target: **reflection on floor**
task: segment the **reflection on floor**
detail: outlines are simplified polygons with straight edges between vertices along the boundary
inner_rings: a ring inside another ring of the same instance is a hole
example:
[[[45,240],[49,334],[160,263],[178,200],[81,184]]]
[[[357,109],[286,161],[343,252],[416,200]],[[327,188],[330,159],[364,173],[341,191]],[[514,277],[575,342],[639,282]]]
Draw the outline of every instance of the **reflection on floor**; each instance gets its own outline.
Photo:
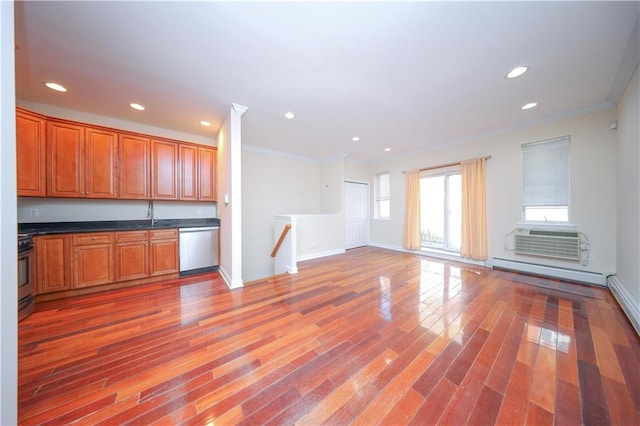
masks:
[[[301,263],[299,274],[271,278],[231,292],[217,274],[42,303],[19,327],[19,420],[21,424],[234,424],[485,424],[640,424],[640,340],[607,289],[584,286],[368,247]]]

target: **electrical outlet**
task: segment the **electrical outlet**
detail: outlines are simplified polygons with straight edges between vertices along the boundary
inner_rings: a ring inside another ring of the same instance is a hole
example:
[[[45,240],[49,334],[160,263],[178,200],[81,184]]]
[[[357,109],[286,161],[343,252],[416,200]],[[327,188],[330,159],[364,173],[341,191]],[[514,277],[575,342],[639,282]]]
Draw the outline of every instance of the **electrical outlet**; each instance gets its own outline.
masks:
[[[308,245],[309,249],[316,249],[317,247],[317,243],[313,242],[314,243],[311,243]]]
[[[39,210],[36,208],[31,208],[29,211],[29,216],[32,217],[38,217],[39,215]]]
[[[197,213],[198,215],[202,215],[203,213],[203,209],[201,208],[197,208]]]
[[[589,252],[588,257],[588,261],[590,261],[590,262],[595,260],[595,257],[593,252]]]

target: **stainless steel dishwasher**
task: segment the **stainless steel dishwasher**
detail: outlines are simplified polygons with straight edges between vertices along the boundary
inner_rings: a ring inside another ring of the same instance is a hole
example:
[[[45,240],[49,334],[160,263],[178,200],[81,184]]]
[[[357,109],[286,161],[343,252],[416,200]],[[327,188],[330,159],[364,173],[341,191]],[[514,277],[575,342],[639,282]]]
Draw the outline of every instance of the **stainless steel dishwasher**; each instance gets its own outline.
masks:
[[[207,227],[181,228],[179,230],[180,271],[179,275],[184,276],[202,273],[217,270],[219,266],[219,226]]]

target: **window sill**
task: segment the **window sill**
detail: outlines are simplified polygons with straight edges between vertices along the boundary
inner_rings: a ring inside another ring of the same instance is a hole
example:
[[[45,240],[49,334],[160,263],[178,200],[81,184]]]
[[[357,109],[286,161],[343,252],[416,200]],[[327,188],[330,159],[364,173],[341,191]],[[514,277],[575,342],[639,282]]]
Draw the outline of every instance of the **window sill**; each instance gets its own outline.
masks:
[[[572,230],[572,231],[576,229],[576,224],[567,223],[535,222],[521,222],[517,224],[517,229],[524,229],[528,230],[535,229],[560,230]]]

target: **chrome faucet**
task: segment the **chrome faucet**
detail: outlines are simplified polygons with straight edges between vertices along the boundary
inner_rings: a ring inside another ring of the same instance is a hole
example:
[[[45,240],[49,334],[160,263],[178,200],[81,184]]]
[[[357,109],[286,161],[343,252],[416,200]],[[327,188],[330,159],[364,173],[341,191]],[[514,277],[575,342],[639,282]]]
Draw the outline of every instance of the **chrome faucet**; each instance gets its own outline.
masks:
[[[154,211],[154,205],[153,200],[149,200],[147,215],[147,218],[151,220],[150,221],[151,226],[155,226],[154,225],[156,221]]]

